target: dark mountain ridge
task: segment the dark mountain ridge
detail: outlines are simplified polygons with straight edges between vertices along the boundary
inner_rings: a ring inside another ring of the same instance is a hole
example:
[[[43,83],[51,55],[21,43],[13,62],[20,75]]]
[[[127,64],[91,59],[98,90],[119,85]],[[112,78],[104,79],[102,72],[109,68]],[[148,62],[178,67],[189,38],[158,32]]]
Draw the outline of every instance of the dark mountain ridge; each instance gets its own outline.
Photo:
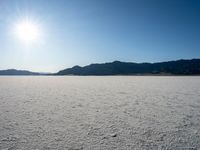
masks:
[[[74,67],[62,70],[57,73],[51,74],[53,73],[43,73],[33,72],[25,70],[20,70],[12,69],[4,70],[0,70],[0,75],[200,75],[200,59],[194,59],[188,60],[180,59],[182,60],[153,63],[140,63],[126,62],[116,61],[107,63],[97,64],[92,64],[82,67],[78,66],[74,66]]]
[[[143,75],[147,74],[158,75],[162,74],[175,75],[200,75],[200,59],[196,59],[186,60],[180,59],[182,60],[164,62],[152,63],[140,63],[124,62],[116,61],[108,63],[97,64],[93,64],[82,67],[78,66],[74,66],[74,67],[59,71],[59,72],[54,75]]]
[[[0,75],[43,75],[41,73],[26,71],[27,70],[23,70],[9,69],[7,70],[0,70]]]

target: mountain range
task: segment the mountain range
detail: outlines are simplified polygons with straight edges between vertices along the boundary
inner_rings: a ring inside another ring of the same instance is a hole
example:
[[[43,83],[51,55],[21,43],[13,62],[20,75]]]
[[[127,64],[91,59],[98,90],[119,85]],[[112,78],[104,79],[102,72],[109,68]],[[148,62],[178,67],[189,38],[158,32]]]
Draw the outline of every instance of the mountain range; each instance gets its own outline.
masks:
[[[139,63],[125,62],[115,61],[110,63],[96,64],[92,64],[84,67],[76,66],[58,72],[56,75],[152,75],[150,74],[157,75],[155,74],[160,75],[160,74],[167,75],[200,75],[200,59],[193,59],[189,60],[181,60],[164,62],[152,63]]]
[[[32,72],[24,70],[17,70],[13,69],[5,70],[0,70],[0,75],[200,75],[200,59],[196,59],[186,60],[181,59],[181,60],[163,62],[153,63],[140,63],[126,62],[116,61],[107,63],[97,64],[91,64],[83,67],[77,66],[73,66],[75,67],[65,69],[53,74],[43,73]]]
[[[0,75],[43,75],[41,73],[33,72],[25,70],[19,70],[13,69],[9,69],[7,70],[0,70]]]

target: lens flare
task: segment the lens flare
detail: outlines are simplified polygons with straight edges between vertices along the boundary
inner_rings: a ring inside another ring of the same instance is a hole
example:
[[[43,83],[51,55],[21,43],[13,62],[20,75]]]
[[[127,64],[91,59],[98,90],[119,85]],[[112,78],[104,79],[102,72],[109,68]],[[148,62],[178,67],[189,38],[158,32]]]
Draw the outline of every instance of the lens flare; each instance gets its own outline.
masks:
[[[19,38],[23,41],[27,43],[34,42],[38,40],[40,33],[38,25],[33,23],[34,22],[28,21],[23,21],[17,24],[16,25],[15,32],[18,38]]]

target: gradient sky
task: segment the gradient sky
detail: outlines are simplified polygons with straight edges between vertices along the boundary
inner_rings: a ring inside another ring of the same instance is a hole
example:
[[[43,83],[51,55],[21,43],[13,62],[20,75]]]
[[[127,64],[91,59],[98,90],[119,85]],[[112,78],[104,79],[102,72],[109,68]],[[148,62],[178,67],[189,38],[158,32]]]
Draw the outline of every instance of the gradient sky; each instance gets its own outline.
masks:
[[[32,70],[32,71],[53,72],[76,65],[86,65],[92,63],[110,62],[115,60],[137,62],[152,62],[181,59],[200,58],[200,0],[0,0],[0,69],[6,69],[10,68]],[[27,17],[37,23],[40,27],[42,35],[38,41],[30,45],[26,45],[14,36],[13,31],[15,24]]]

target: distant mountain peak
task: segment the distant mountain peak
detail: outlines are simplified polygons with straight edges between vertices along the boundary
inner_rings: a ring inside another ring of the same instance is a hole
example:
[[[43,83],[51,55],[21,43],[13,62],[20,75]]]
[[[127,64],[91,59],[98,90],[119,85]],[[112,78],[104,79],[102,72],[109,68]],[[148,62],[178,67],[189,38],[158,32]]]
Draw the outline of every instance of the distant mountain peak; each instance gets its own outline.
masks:
[[[120,61],[116,60],[111,63],[123,63]]]
[[[69,68],[62,70],[57,73],[53,74],[49,73],[41,73],[33,72],[25,70],[18,70],[14,69],[0,70],[0,75],[158,75],[162,74],[167,75],[200,75],[200,59],[193,59],[189,59],[191,60],[183,59],[172,61],[161,62],[155,63],[146,63],[148,62],[143,63],[123,62],[115,60],[116,61],[99,64],[101,63],[92,64],[82,67],[77,65],[71,68]]]
[[[163,62],[155,63],[146,63],[148,62],[142,63],[125,62],[117,61],[118,60],[111,62],[99,64],[93,64],[82,67],[78,66],[76,66],[58,72],[56,75],[136,75],[141,74],[139,75],[150,74],[157,74],[157,75],[161,74],[165,74],[170,75],[168,74],[175,75],[200,75],[200,59],[196,59],[186,60],[182,59],[180,60]]]
[[[42,75],[40,73],[32,72],[24,70],[9,69],[8,69],[6,70],[0,70],[0,75]]]
[[[80,68],[82,68],[78,65],[71,67],[75,69],[78,68],[76,69]]]

